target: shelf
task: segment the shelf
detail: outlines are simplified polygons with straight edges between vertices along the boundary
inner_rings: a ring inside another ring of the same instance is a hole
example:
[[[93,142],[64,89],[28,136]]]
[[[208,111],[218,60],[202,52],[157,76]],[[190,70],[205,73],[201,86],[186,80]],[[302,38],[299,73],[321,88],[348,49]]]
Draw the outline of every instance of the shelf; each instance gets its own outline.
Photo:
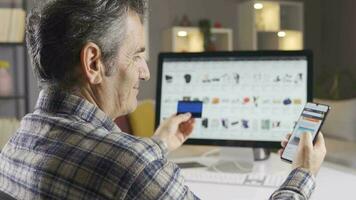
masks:
[[[16,118],[20,119],[30,111],[29,98],[29,76],[28,53],[26,48],[25,35],[25,27],[27,6],[28,0],[1,0],[0,5],[0,45],[0,52],[1,50],[0,60],[8,61],[11,65],[10,72],[12,76],[13,92],[8,95],[3,94],[3,96],[0,95],[0,116],[16,116]]]
[[[23,42],[0,42],[0,46],[25,46],[25,43]]]
[[[302,50],[303,48],[303,36],[302,32],[298,31],[284,30],[283,31],[277,32],[268,32],[258,31],[257,34],[257,48],[260,50],[268,50],[272,49],[287,50]],[[284,32],[284,36],[282,37],[277,36],[280,32]]]
[[[239,12],[238,25],[239,23],[238,36],[238,50],[300,50],[304,48],[304,10],[303,2],[280,0],[248,0],[240,3],[238,8]]]
[[[272,1],[255,1],[264,7],[260,9],[254,9],[255,13],[255,26],[258,31],[276,31],[288,29],[289,30],[303,30],[303,25],[302,21],[303,17],[303,4],[296,2]]]
[[[10,8],[0,7],[0,17],[1,15],[0,25],[1,29],[0,30],[0,41],[5,43],[9,42],[16,43],[23,43],[25,36],[26,11],[22,8]]]
[[[0,96],[0,100],[12,100],[21,99],[25,99],[25,96]]]
[[[204,38],[199,28],[200,27],[186,27],[176,26],[166,30],[163,35],[164,35],[163,40],[163,51],[176,52],[200,52],[204,51]],[[215,45],[216,51],[231,51],[233,48],[233,33],[232,29],[226,28],[211,28],[212,40],[213,44]]]
[[[270,2],[260,1],[255,3],[261,3],[259,4],[263,5],[263,9],[255,9],[255,26],[257,31],[276,31],[280,30],[281,26],[280,21],[280,7],[278,3],[279,2]]]

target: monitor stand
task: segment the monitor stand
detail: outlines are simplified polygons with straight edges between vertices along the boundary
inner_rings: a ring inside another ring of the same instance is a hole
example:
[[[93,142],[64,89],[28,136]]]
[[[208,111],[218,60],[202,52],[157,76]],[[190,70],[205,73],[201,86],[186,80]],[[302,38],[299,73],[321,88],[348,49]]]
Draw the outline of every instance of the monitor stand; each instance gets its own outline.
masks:
[[[270,151],[268,149],[258,148],[246,148],[226,147],[220,147],[220,152],[218,156],[218,161],[211,164],[208,168],[209,171],[223,172],[228,173],[250,173],[253,169],[253,165],[254,161],[260,161],[268,159],[270,155]],[[208,154],[204,156],[209,156]]]

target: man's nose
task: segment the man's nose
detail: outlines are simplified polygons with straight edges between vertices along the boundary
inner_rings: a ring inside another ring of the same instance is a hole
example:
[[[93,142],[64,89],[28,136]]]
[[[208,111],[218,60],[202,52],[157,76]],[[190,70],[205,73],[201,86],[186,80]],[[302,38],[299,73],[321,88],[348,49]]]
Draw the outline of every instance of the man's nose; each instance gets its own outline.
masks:
[[[139,77],[141,81],[142,80],[148,81],[150,78],[150,74],[147,62],[145,61],[141,67],[140,69],[140,73]]]

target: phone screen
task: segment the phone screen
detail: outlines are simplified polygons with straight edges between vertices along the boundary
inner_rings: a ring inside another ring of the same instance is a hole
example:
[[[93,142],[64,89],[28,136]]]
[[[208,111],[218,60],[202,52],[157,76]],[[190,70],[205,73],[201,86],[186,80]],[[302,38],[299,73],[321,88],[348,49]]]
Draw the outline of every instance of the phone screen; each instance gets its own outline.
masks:
[[[312,134],[313,142],[322,125],[327,113],[329,110],[329,106],[325,105],[311,103],[307,103],[305,107],[302,112],[301,116],[296,124],[291,137],[288,143],[285,148],[281,158],[290,162],[292,162],[293,161],[297,151],[300,139],[300,135],[306,132],[308,132]]]

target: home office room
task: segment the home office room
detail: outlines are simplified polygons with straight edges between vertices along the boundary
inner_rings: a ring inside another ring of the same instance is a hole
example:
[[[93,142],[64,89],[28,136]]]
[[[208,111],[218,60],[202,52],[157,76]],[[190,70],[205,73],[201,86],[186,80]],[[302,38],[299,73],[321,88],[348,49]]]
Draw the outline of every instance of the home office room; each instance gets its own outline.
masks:
[[[352,0],[42,0],[0,0],[0,200],[46,199],[204,199],[211,200],[308,199],[315,200],[354,199],[356,180],[356,49],[355,41],[356,27],[352,22],[355,17],[356,2]]]

